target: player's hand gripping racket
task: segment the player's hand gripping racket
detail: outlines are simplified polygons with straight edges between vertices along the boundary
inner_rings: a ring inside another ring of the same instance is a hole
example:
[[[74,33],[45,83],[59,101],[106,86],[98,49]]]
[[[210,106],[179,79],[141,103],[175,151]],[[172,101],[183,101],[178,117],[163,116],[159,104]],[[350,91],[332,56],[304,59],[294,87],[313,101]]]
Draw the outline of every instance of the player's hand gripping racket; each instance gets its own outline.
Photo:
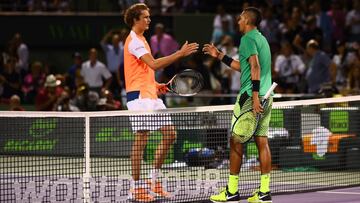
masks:
[[[170,92],[172,92],[181,96],[192,96],[198,93],[202,88],[204,84],[204,81],[202,75],[198,72],[191,69],[187,69],[175,75],[166,85]]]
[[[272,86],[269,89],[266,93],[265,95],[260,102],[261,107],[263,108],[267,106],[268,99],[271,94],[276,87],[277,85],[277,83],[273,82]],[[255,119],[255,126],[254,130],[252,134],[253,135],[255,134],[258,128],[258,123],[260,119],[262,114],[261,113],[257,113]]]

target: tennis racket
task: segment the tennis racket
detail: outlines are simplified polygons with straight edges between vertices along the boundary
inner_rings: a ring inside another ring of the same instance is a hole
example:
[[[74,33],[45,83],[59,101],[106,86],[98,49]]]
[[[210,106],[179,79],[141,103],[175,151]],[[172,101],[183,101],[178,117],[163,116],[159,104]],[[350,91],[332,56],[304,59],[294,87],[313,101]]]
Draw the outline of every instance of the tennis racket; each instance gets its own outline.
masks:
[[[187,69],[175,75],[166,85],[170,92],[172,92],[181,96],[192,96],[198,93],[202,88],[204,84],[204,81],[202,75],[198,72],[191,69]]]
[[[272,85],[266,93],[265,95],[260,102],[260,104],[262,108],[266,107],[267,103],[268,103],[268,99],[271,94],[276,87],[277,85],[276,81],[275,83],[274,81]],[[258,123],[261,118],[262,113],[257,113],[255,117],[255,127],[253,132],[252,133],[253,136],[258,129]]]

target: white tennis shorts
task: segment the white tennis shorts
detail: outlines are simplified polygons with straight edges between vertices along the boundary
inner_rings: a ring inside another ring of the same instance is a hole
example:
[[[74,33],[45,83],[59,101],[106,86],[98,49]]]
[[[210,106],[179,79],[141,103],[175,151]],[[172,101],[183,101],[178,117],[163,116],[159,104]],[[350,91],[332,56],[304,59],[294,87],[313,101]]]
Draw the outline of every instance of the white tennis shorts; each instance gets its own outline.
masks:
[[[162,127],[165,126],[169,125],[173,125],[170,115],[166,113],[158,113],[160,114],[142,115],[130,116],[130,120],[132,127],[133,132],[135,132],[141,130],[147,130],[152,131],[157,130]],[[136,99],[129,102],[127,102],[127,106],[128,110],[135,111],[144,111],[159,110],[166,109],[166,107],[161,99],[152,99],[146,98],[144,99]]]

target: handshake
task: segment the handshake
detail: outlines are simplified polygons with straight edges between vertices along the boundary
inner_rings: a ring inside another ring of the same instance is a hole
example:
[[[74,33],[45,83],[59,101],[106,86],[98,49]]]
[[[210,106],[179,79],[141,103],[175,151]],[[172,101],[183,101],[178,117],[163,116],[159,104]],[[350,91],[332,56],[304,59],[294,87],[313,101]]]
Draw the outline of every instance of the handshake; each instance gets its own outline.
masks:
[[[186,41],[178,52],[184,57],[189,55],[198,51],[199,45],[198,43],[188,43],[188,41]],[[212,56],[212,57],[220,59],[222,53],[211,43],[212,44],[205,44],[203,47],[202,52],[205,54]]]
[[[202,51],[203,53],[217,59],[222,61],[225,64],[231,68],[236,71],[240,71],[240,65],[239,61],[234,60],[217,49],[215,45],[212,43],[210,44],[204,44]],[[184,57],[189,55],[198,51],[199,45],[198,43],[191,43],[189,44],[187,40],[182,46],[180,50],[176,53],[179,53],[181,57]]]

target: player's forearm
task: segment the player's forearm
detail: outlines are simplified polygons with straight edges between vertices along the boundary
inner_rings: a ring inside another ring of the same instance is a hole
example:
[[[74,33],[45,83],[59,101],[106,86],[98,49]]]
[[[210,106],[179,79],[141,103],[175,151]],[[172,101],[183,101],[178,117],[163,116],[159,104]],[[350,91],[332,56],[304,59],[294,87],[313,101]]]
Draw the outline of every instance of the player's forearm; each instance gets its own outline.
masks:
[[[252,95],[253,100],[259,98],[259,92],[255,91],[254,92],[253,90]]]
[[[251,80],[260,80],[260,68],[259,64],[255,64],[251,66]]]
[[[251,80],[253,81],[257,80],[258,82],[260,79],[260,65],[259,60],[257,55],[254,55],[250,56],[248,60],[249,60],[249,62],[251,70]]]
[[[232,59],[232,62],[229,64],[224,63],[227,65],[232,69],[236,71],[240,71],[239,72],[241,71],[240,66],[240,62],[238,60]],[[220,52],[217,58],[221,61],[223,62],[223,60],[225,56],[225,54],[221,52]]]
[[[250,56],[248,60],[249,60],[251,71],[252,89],[253,98],[253,102],[256,103],[258,102],[260,87],[260,66],[259,61],[257,55],[254,55]]]
[[[155,70],[162,69],[168,66],[181,58],[182,58],[182,54],[180,52],[176,52],[172,54],[171,55],[159,58],[154,60],[154,63],[152,67],[151,68]]]

